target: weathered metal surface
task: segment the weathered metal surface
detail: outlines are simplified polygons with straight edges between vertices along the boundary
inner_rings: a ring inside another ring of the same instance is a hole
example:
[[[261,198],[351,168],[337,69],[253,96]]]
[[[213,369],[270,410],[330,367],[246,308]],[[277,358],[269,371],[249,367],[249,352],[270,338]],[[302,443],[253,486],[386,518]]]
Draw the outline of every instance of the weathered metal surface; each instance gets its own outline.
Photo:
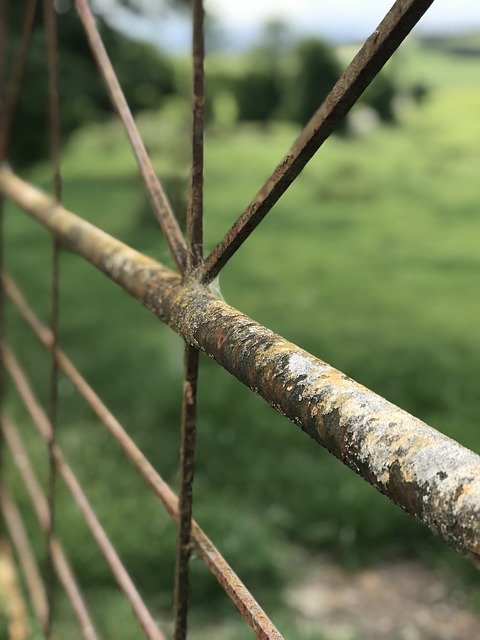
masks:
[[[116,441],[152,491],[159,498],[169,515],[177,522],[179,509],[178,498],[126,432],[122,426],[79,372],[63,351],[57,348],[56,355],[60,367]],[[235,604],[246,621],[261,640],[283,640],[281,635],[242,582],[225,560],[197,523],[192,520],[192,540],[199,555]],[[10,277],[4,274],[2,279],[7,294],[26,322],[47,349],[52,349],[52,335],[48,328],[41,323],[26,302],[17,286]]]
[[[83,26],[94,57],[109,94],[113,106],[116,110],[122,122],[134,152],[142,179],[151,202],[154,214],[168,243],[171,254],[181,273],[185,271],[187,260],[187,251],[183,236],[167,196],[157,176],[122,90],[102,40],[95,23],[95,19],[89,7],[87,0],[75,0],[75,5]]]
[[[306,126],[289,151],[259,191],[224,237],[205,260],[204,281],[211,281],[254,230],[303,169],[308,162],[333,131],[337,123],[344,117],[433,2],[433,0],[397,0],[391,9],[374,32],[365,43]]]
[[[326,363],[304,351],[218,299],[206,288],[194,281],[182,285],[180,277],[153,260],[137,252],[59,206],[37,189],[17,177],[4,166],[0,171],[0,191],[61,238],[65,244],[102,271],[194,346],[206,353],[276,409],[398,505],[421,521],[460,553],[480,554],[480,457],[351,379]]]
[[[42,625],[46,624],[48,613],[48,607],[45,589],[36,559],[23,521],[19,509],[5,486],[1,488],[0,495],[0,507],[9,536],[22,569],[23,575],[30,599],[31,605],[36,617]]]
[[[188,598],[189,592],[189,562],[192,550],[191,537],[193,486],[195,458],[197,401],[197,389],[199,354],[198,350],[187,343],[185,347],[180,444],[180,459],[179,522],[177,538],[174,592],[175,640],[185,640],[187,633]]]
[[[66,461],[62,452],[55,442],[52,447],[52,452],[58,472],[67,486],[85,521],[97,545],[110,568],[115,579],[125,596],[145,635],[148,640],[165,640],[165,636],[159,629],[118,555],[114,547],[97,517],[73,471]],[[33,422],[44,442],[48,445],[52,437],[52,426],[45,412],[37,400],[35,396],[25,373],[9,348],[4,345],[2,350],[6,369],[15,385],[19,395],[31,417]]]
[[[187,626],[189,587],[189,564],[192,547],[191,534],[197,415],[197,390],[199,353],[197,349],[186,343],[185,347],[181,421],[179,466],[180,470],[179,509],[179,519],[177,536],[174,593],[175,640],[185,640],[187,636]],[[187,218],[187,269],[184,277],[189,277],[191,273],[200,267],[203,262],[203,181],[204,159],[203,149],[204,137],[204,17],[203,0],[192,0],[192,59],[193,63],[192,76],[192,161]]]
[[[49,516],[48,503],[36,476],[25,448],[16,428],[11,420],[3,413],[2,418],[2,430],[5,441],[12,454],[12,458],[23,481],[38,521],[44,532],[48,530]],[[50,541],[53,564],[60,581],[71,604],[84,639],[89,640],[98,640],[98,636],[76,578],[64,551],[63,546],[55,534]]]

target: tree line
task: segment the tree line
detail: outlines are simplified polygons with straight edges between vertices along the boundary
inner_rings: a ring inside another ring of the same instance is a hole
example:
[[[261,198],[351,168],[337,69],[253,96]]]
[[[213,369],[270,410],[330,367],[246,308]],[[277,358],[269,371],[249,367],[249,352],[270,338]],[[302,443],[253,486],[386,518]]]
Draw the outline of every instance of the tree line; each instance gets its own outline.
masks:
[[[250,121],[266,125],[273,120],[280,119],[305,124],[338,79],[342,70],[334,48],[326,42],[312,38],[293,42],[286,26],[277,20],[265,25],[258,44],[245,53],[239,70],[234,71],[226,65],[219,65],[207,74],[207,123],[215,120],[228,98],[234,121]],[[133,112],[160,108],[168,96],[179,95],[189,99],[189,84],[178,70],[178,64],[166,54],[150,44],[134,41],[109,27],[105,20],[98,18],[102,36],[129,104]],[[109,99],[92,57],[81,26],[71,7],[59,15],[59,65],[63,139],[85,122],[110,117],[112,112]],[[20,165],[33,163],[46,156],[47,144],[45,133],[47,94],[47,73],[45,44],[42,21],[42,12],[38,10],[24,84],[13,128],[13,143],[9,154],[12,161]],[[395,122],[394,99],[398,92],[393,76],[383,71],[367,91],[362,100],[382,121]],[[19,36],[24,8],[22,3],[11,3],[8,51],[10,61],[20,46]],[[346,122],[338,124],[338,133],[349,133]]]

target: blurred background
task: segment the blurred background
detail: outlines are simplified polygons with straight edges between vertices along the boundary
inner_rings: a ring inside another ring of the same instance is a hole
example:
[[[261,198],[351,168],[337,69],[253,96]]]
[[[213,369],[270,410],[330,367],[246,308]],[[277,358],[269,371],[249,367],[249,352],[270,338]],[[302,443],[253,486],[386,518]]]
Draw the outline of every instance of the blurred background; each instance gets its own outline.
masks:
[[[477,452],[480,444],[480,325],[479,274],[480,4],[473,0],[437,2],[257,231],[221,272],[220,287],[226,301]],[[300,640],[461,639],[480,637],[478,571],[469,561],[458,556],[205,357],[200,370],[198,447],[194,515],[287,637]],[[234,2],[213,0],[207,4],[207,92],[205,242],[207,251],[214,246],[276,165],[352,57],[389,8],[389,3],[315,0]],[[65,251],[61,265],[61,344],[166,480],[176,486],[183,347],[180,339],[81,259]],[[63,146],[64,201],[67,207],[120,239],[168,265],[171,260],[144,193],[129,145],[112,111],[71,2],[58,0]],[[182,224],[185,218],[190,150],[189,2],[98,0],[94,3],[105,44],[155,165]],[[161,624],[170,627],[176,528],[65,378],[60,379],[59,439],[120,554]],[[59,482],[58,527],[104,637],[123,640],[143,637],[76,509]],[[51,191],[51,172],[47,159],[45,45],[39,11],[11,145],[10,161],[24,177]],[[7,265],[43,320],[48,320],[50,239],[44,230],[9,204],[7,216]],[[191,639],[242,640],[253,636],[202,563],[193,558]],[[48,397],[48,358],[12,309],[8,312],[8,335],[34,380],[37,393],[46,405]],[[43,448],[12,391],[7,400],[44,478],[47,467]],[[64,640],[78,637],[71,611],[59,592],[55,631]],[[13,469],[10,473],[40,558],[45,544]],[[9,54],[17,50],[24,3],[10,3]]]

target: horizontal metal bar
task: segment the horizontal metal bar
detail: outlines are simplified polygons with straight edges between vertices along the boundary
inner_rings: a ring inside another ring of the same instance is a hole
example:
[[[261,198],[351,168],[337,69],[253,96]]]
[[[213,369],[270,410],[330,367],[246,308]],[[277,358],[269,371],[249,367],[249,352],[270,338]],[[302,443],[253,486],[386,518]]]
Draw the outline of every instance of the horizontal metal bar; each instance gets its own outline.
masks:
[[[0,491],[0,507],[9,535],[11,541],[14,548],[23,573],[29,596],[32,608],[38,621],[42,626],[46,623],[48,609],[45,588],[35,556],[23,521],[19,509],[5,486]]]
[[[165,640],[165,636],[159,629],[125,568],[108,536],[100,523],[79,482],[66,460],[59,446],[55,443],[50,449],[59,474],[68,488],[74,501],[80,510],[92,536],[110,568],[117,583],[123,592],[144,632],[146,638],[150,640]],[[24,371],[9,348],[4,345],[2,351],[4,365],[36,427],[44,442],[48,445],[52,435],[52,426],[45,412],[37,400]]]
[[[139,253],[56,204],[50,198],[3,167],[0,171],[0,191],[58,236],[64,244],[97,267],[176,331],[189,343],[203,351],[362,477],[402,508],[414,516],[461,553],[480,554],[480,457],[351,379],[331,366],[282,338],[215,297],[210,291],[193,280],[182,285],[180,277],[145,255]]]
[[[178,498],[166,482],[162,478],[111,412],[61,349],[57,348],[56,355],[59,366],[122,449],[129,460],[138,471],[148,486],[161,501],[169,515],[178,522]],[[214,545],[194,520],[192,526],[192,539],[199,556],[205,563],[237,607],[245,620],[261,640],[282,640],[282,636],[245,586]],[[53,341],[51,331],[42,324],[28,305],[18,287],[10,276],[3,274],[3,281],[6,293],[24,319],[46,348],[52,349]]]
[[[30,499],[39,524],[44,532],[48,530],[49,515],[48,504],[32,466],[24,445],[19,435],[18,430],[5,413],[2,417],[2,432],[6,443],[11,452],[13,460],[21,477]],[[50,550],[54,568],[71,604],[81,631],[84,640],[98,640],[98,636],[72,568],[67,558],[62,544],[57,537],[53,536],[50,542]]]

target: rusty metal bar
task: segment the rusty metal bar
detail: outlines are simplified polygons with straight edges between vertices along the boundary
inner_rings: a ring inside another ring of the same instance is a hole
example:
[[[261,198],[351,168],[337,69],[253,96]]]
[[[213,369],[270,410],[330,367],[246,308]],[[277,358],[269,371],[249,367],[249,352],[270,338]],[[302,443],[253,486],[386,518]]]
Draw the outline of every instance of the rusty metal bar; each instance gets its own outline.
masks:
[[[2,418],[2,429],[5,441],[11,452],[13,460],[22,479],[32,504],[37,519],[42,529],[46,532],[49,524],[49,511],[47,499],[42,490],[34,471],[24,445],[21,440],[18,431],[11,420],[4,414]],[[84,639],[89,640],[98,640],[98,636],[72,568],[69,563],[62,545],[58,538],[54,535],[51,539],[51,553],[55,570],[71,604]]]
[[[187,260],[187,250],[183,236],[166,194],[156,174],[118,80],[98,30],[87,0],[75,0],[75,5],[83,26],[94,57],[109,94],[113,105],[121,119],[135,155],[141,176],[150,199],[154,213],[169,246],[170,251],[180,272],[185,272]]]
[[[61,130],[58,67],[58,41],[56,13],[53,0],[43,0],[43,12],[47,50],[48,72],[48,111],[50,154],[53,173],[54,191],[56,201],[61,204],[62,196],[62,184],[60,167]],[[55,591],[55,573],[51,551],[51,540],[54,536],[56,508],[56,469],[53,448],[56,440],[58,405],[58,366],[55,356],[55,350],[52,350],[50,368],[49,409],[49,418],[52,426],[51,437],[48,444],[49,472],[47,494],[49,510],[49,524],[46,536],[47,559],[46,566],[46,581],[48,605],[48,614],[44,628],[46,639],[50,640],[52,636],[53,614]],[[59,278],[60,244],[58,239],[52,234],[51,291],[51,303],[50,326],[55,348],[58,342],[59,300]]]
[[[0,491],[0,507],[9,535],[11,541],[22,569],[25,581],[34,613],[41,625],[45,625],[48,615],[48,606],[45,589],[39,569],[25,526],[18,508],[7,489],[4,486]]]
[[[290,185],[297,177],[308,162],[333,131],[336,125],[348,112],[381,69],[431,5],[434,0],[397,0],[381,23],[365,43],[306,126],[289,151],[224,237],[205,260],[204,278],[207,282],[213,280],[226,263],[250,235]]]
[[[203,261],[203,182],[204,160],[204,59],[205,55],[204,38],[204,13],[203,0],[192,0],[192,13],[193,17],[192,42],[193,77],[192,88],[192,163],[190,189],[187,216],[188,272],[190,273],[199,267]]]
[[[9,85],[9,89],[6,93],[5,102],[2,111],[2,117],[0,123],[0,161],[3,162],[6,157],[9,141],[10,132],[16,107],[18,102],[28,56],[29,49],[33,28],[35,15],[37,4],[37,0],[28,0],[25,13],[22,29],[20,48],[15,60]]]
[[[182,284],[180,277],[159,263],[134,250],[54,203],[50,198],[3,167],[0,171],[0,191],[59,237],[64,244],[94,265],[178,333],[188,342],[214,359],[228,371],[395,503],[421,521],[460,553],[480,554],[480,533],[478,525],[480,510],[480,457],[351,379],[342,373],[229,306],[196,281]]]
[[[71,467],[67,463],[59,446],[55,443],[52,448],[55,464],[84,518],[93,537],[102,553],[114,576],[130,605],[148,640],[165,640],[165,636],[159,629],[120,559],[114,547],[98,519]],[[5,366],[18,392],[38,431],[47,445],[51,438],[52,426],[45,412],[38,402],[31,388],[24,371],[8,347],[4,345],[3,349]]]
[[[158,473],[124,429],[68,358],[58,347],[56,353],[59,365],[100,420],[125,453],[128,459],[138,471],[148,486],[159,499],[172,519],[177,522],[179,509],[177,497],[168,485]],[[264,640],[283,640],[281,635],[241,581],[197,523],[192,520],[192,540],[199,555],[235,604],[246,621],[252,628],[258,637]],[[4,274],[3,279],[6,293],[17,309],[44,346],[48,349],[52,349],[52,335],[48,328],[40,322],[29,306],[12,278]]]
[[[191,537],[197,415],[197,394],[199,362],[199,353],[196,348],[186,343],[184,357],[184,373],[182,403],[179,465],[180,469],[180,489],[179,496],[180,514],[177,538],[174,593],[175,640],[184,640],[187,636],[187,628],[189,585],[189,564],[192,547]],[[192,14],[192,162],[189,198],[187,213],[187,278],[203,264],[203,181],[204,159],[203,154],[204,132],[204,13],[203,0],[191,0]]]
[[[184,359],[184,372],[180,444],[180,462],[179,523],[177,538],[174,591],[175,640],[185,640],[187,633],[187,626],[189,583],[189,564],[192,548],[191,534],[192,518],[193,487],[195,456],[197,401],[197,391],[199,352],[196,348],[186,344]]]

